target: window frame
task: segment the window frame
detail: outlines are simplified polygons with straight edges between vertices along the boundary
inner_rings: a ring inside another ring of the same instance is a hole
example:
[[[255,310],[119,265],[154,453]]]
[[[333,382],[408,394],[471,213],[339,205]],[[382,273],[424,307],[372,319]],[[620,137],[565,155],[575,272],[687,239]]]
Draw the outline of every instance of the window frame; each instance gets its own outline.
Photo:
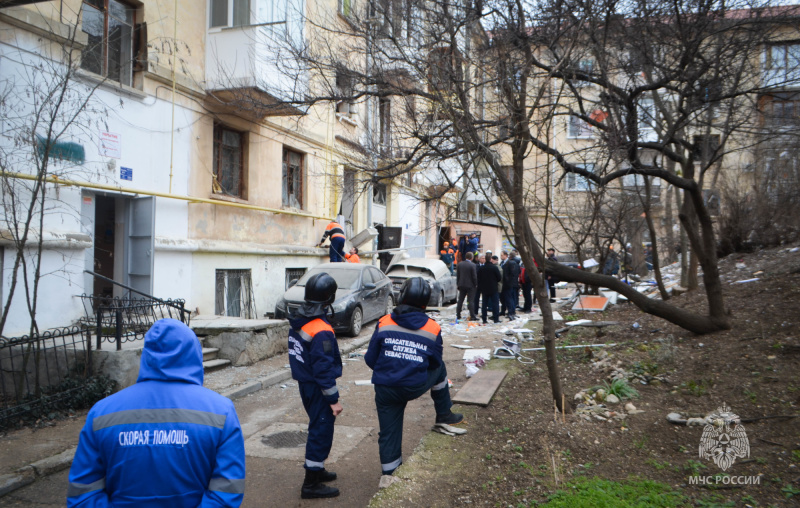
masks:
[[[579,117],[578,115],[570,114],[567,119],[567,139],[592,139],[594,136],[593,128],[590,124]],[[573,133],[573,128],[574,122],[581,122],[578,126],[578,134]]]
[[[222,30],[228,28],[235,28],[244,27],[252,25],[254,13],[253,8],[254,0],[209,0],[208,4],[208,30]],[[214,6],[215,2],[225,2],[225,24],[214,24]],[[246,4],[247,19],[246,22],[237,22],[237,12],[241,15],[241,10],[237,10],[237,4],[241,5],[242,2]]]
[[[591,191],[594,185],[593,182],[582,176],[574,173],[566,173],[564,180],[564,190],[568,192],[586,192]],[[591,172],[594,173],[596,166],[594,163],[575,163],[574,166],[582,167],[584,169],[588,169],[591,165]]]
[[[245,183],[247,175],[246,166],[246,136],[244,132],[233,129],[219,122],[214,122],[212,142],[213,147],[212,164],[212,179],[216,182],[216,186],[212,184],[212,193],[217,195],[226,196],[242,199],[246,199],[246,187]],[[223,187],[221,179],[220,170],[222,168],[223,142],[225,132],[236,134],[239,138],[239,181],[237,193],[233,194],[229,192]]]
[[[139,7],[133,5],[123,0],[81,0],[80,15],[81,31],[89,35],[84,29],[84,17],[88,11],[87,7],[101,13],[103,17],[103,34],[100,42],[101,48],[101,57],[99,58],[100,72],[88,67],[90,59],[88,58],[91,44],[87,43],[87,47],[82,50],[80,68],[84,70],[125,86],[134,86],[134,72],[136,65],[136,55],[138,50],[136,46],[138,11]],[[130,38],[129,45],[130,53],[128,62],[124,63],[120,50],[119,69],[119,80],[109,76],[110,67],[109,62],[109,49],[112,37],[109,33],[109,17],[130,27]],[[131,11],[131,18],[130,22],[120,19],[112,13],[110,7],[112,3],[122,5],[126,11]],[[97,4],[102,4],[101,10]],[[122,75],[127,71],[127,76]]]
[[[372,204],[378,206],[382,206],[386,207],[388,200],[388,185],[384,183],[375,182],[372,186],[373,199]],[[381,201],[376,200],[376,196],[383,196]]]
[[[302,210],[304,209],[305,175],[305,170],[306,162],[304,153],[292,149],[284,146],[282,153],[281,165],[282,169],[281,188],[281,199],[282,207],[287,208],[296,208]],[[290,177],[289,170],[290,166],[289,161],[290,154],[298,155],[300,159],[299,170],[299,191],[296,193],[295,198],[297,205],[292,204],[288,198],[289,192],[288,186],[289,182],[288,178]]]

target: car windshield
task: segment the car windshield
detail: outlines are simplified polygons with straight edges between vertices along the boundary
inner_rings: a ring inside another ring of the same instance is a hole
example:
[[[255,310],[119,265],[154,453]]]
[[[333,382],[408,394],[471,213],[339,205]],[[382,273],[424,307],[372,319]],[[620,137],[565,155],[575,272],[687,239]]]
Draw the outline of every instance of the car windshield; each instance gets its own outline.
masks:
[[[328,268],[323,269],[315,268],[310,270],[298,281],[297,286],[304,287],[307,281],[312,275],[320,273],[326,273],[332,277],[336,282],[339,289],[358,289],[360,270]]]

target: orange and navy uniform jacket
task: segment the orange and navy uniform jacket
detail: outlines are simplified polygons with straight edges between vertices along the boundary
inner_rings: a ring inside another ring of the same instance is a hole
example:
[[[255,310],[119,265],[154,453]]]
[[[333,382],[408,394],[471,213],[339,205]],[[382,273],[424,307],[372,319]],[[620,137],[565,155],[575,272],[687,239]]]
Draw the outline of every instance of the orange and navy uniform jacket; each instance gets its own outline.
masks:
[[[424,384],[427,380],[427,371],[438,367],[443,364],[442,355],[443,351],[441,330],[438,324],[421,311],[408,307],[399,306],[394,312],[381,318],[371,339],[364,361],[373,370],[372,383],[376,385],[403,386],[416,386]]]
[[[455,252],[451,247],[446,247],[440,250],[440,260],[447,265],[452,264],[455,260]]]
[[[340,238],[345,239],[344,230],[340,224],[332,220],[327,226],[320,243],[322,243],[325,239],[329,237],[334,238]]]
[[[342,376],[342,362],[338,345],[333,329],[324,316],[290,318],[290,328],[288,343],[290,364],[293,379],[301,383],[315,383],[319,386],[326,401],[330,404],[337,403],[339,396],[336,379]]]
[[[350,254],[348,253],[344,255],[344,256],[347,261],[347,262],[354,263],[360,263],[360,257],[356,254]]]

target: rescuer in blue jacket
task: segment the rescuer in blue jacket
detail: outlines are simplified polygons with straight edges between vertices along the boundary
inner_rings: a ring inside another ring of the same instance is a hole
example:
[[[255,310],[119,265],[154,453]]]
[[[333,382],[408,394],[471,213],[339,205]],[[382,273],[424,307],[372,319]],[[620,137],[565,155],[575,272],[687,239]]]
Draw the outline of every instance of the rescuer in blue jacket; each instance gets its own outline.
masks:
[[[237,507],[242,503],[245,483],[245,460],[243,436],[232,400],[203,387],[203,370],[201,345],[193,331],[181,322],[173,319],[163,319],[156,322],[146,334],[138,378],[135,384],[96,403],[87,416],[69,475],[67,506],[96,507]]]
[[[440,326],[425,314],[424,310],[430,297],[430,287],[420,276],[406,280],[400,291],[399,304],[392,313],[380,319],[365,355],[365,362],[373,371],[372,382],[375,389],[375,398],[380,428],[378,444],[382,471],[383,475],[391,475],[402,462],[402,432],[404,412],[408,402],[419,397],[429,390],[435,406],[436,416],[434,429],[451,434],[466,432],[449,426],[462,422],[463,415],[451,412],[452,402],[450,396],[446,369],[442,357],[443,350]]]
[[[333,439],[335,417],[342,412],[336,380],[342,375],[342,361],[333,329],[326,318],[326,308],[334,302],[337,288],[336,281],[326,273],[318,273],[309,278],[305,287],[305,302],[290,318],[289,342],[288,346],[290,363],[293,379],[297,380],[302,401],[309,418],[309,423],[304,466],[306,471],[300,498],[325,498],[339,496],[339,489],[322,484],[337,479],[336,473],[325,470],[324,461],[328,458]]]

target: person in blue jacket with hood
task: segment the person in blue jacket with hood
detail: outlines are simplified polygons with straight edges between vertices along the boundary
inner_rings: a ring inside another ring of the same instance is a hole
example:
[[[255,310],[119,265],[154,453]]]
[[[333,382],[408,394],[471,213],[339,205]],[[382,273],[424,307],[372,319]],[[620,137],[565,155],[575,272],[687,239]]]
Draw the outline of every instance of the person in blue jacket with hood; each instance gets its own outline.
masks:
[[[305,456],[305,477],[301,490],[301,499],[338,497],[340,490],[323,484],[337,479],[336,473],[324,469],[324,462],[328,457],[332,446],[335,418],[342,412],[336,380],[342,375],[342,363],[339,349],[333,329],[326,318],[326,309],[335,299],[337,283],[331,276],[325,273],[312,275],[306,282],[303,305],[290,316],[289,355],[292,377],[298,382],[301,399],[309,418],[308,434]]]
[[[146,334],[137,383],[96,403],[87,416],[69,474],[67,507],[239,507],[243,500],[245,481],[245,458],[243,438],[237,414],[231,400],[203,387],[202,345],[189,327],[176,319],[163,319],[156,322]]]
[[[462,434],[467,431],[451,426],[463,422],[463,415],[451,411],[452,404],[445,365],[442,357],[443,351],[441,331],[439,325],[425,314],[424,310],[430,298],[431,288],[422,277],[414,277],[406,280],[400,291],[399,304],[392,313],[381,318],[371,339],[364,361],[373,371],[372,381],[375,391],[375,397],[380,429],[378,441],[382,475],[391,475],[402,463],[402,432],[404,413],[407,403],[430,391],[436,414],[434,429],[448,435]]]

